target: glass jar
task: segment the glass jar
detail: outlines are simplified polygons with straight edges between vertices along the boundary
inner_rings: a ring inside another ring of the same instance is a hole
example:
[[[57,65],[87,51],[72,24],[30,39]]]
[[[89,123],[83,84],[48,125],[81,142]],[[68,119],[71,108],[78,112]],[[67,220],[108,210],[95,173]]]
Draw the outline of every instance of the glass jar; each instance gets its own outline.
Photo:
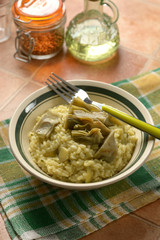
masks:
[[[17,35],[15,41],[16,52],[14,55],[15,58],[24,62],[28,62],[32,59],[48,59],[56,55],[62,49],[64,41],[64,27],[66,20],[65,6],[62,0],[16,0],[12,7],[12,13],[14,20],[15,24],[17,27]]]
[[[11,4],[9,0],[0,0],[0,43],[8,40],[11,34],[11,14],[10,7],[11,9]]]
[[[88,63],[98,63],[107,61],[114,56],[119,45],[119,32],[118,27],[116,23],[119,16],[119,12],[117,7],[112,1],[108,0],[84,0],[84,11],[75,16],[70,22],[66,32],[66,45],[70,53],[77,59],[83,62]],[[107,14],[103,12],[103,6],[108,6],[111,10],[113,14],[113,18]]]

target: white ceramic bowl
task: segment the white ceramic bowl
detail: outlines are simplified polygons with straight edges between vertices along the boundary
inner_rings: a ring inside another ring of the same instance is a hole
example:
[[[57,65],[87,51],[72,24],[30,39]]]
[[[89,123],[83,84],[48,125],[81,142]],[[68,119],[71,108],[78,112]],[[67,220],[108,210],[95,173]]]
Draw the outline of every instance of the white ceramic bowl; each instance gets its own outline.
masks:
[[[154,140],[145,133],[138,130],[136,132],[138,139],[134,153],[130,161],[126,167],[120,172],[114,176],[105,180],[97,182],[91,183],[72,183],[56,180],[47,175],[41,171],[39,167],[35,165],[31,158],[29,151],[28,133],[33,127],[35,123],[36,116],[40,115],[45,112],[48,108],[61,104],[66,103],[46,86],[40,89],[33,93],[24,100],[17,109],[14,114],[11,120],[9,127],[9,140],[11,149],[16,159],[22,167],[26,170],[32,175],[49,184],[60,187],[70,189],[83,190],[87,190],[99,188],[108,185],[112,184],[125,178],[130,175],[138,169],[145,161],[149,155],[152,149],[154,144]],[[149,123],[153,125],[153,121],[148,111],[140,101],[132,95],[125,91],[119,88],[112,85],[95,81],[87,80],[71,80],[70,82],[75,85],[87,91],[90,95],[91,99],[99,102],[108,104],[125,112],[133,116]]]

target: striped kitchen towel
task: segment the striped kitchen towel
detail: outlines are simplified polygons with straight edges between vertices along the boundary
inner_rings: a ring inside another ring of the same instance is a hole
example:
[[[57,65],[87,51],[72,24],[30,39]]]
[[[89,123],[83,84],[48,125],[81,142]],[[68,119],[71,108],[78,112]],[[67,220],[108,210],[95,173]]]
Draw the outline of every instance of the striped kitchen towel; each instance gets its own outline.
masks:
[[[95,190],[78,192],[59,188],[48,185],[33,177],[23,169],[19,165],[13,156],[9,147],[8,138],[8,131],[9,119],[0,122],[0,208],[2,216],[5,222],[6,227],[12,239],[21,239],[25,240],[40,239],[47,240],[51,239],[74,240],[78,239],[103,227],[107,224],[129,213],[134,211],[147,204],[154,201],[160,197],[160,141],[156,140],[154,148],[147,162],[138,170],[130,176],[123,180],[114,184]],[[124,89],[134,95],[144,104],[151,114],[156,125],[160,128],[160,68],[133,78],[126,79],[113,84]]]

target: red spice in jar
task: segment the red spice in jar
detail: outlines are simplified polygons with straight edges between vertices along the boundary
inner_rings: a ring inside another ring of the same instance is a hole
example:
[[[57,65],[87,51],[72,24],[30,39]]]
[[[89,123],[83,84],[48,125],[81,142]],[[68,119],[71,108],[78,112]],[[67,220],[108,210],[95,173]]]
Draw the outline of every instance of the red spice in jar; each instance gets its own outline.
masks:
[[[15,45],[20,47],[19,48],[16,53],[19,54],[20,50],[24,54],[33,58],[38,59],[44,59],[49,58],[56,55],[62,48],[64,41],[64,26],[66,19],[65,14],[65,10],[64,5],[62,0],[36,0],[32,1],[28,0],[16,0],[12,7],[12,11],[14,18],[15,24],[17,25],[18,31],[16,41],[19,42]],[[23,55],[21,53],[20,57]]]
[[[34,47],[32,53],[34,55],[47,55],[56,53],[62,48],[64,40],[64,36],[63,31],[53,30],[49,32],[43,32],[45,33],[39,32],[32,32],[30,33],[30,37],[34,39]],[[24,52],[27,53],[29,52],[30,46],[28,37],[24,34],[23,35],[21,38],[21,46]]]

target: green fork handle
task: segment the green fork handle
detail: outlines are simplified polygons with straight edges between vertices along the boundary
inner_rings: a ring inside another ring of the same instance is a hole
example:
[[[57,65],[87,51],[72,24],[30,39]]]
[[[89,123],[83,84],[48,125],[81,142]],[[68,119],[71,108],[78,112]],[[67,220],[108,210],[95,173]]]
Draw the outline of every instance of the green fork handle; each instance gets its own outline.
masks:
[[[103,105],[102,108],[103,111],[105,111],[115,117],[141,130],[147,133],[156,138],[160,139],[160,129],[152,125],[140,120],[133,117],[112,107],[107,105]]]

